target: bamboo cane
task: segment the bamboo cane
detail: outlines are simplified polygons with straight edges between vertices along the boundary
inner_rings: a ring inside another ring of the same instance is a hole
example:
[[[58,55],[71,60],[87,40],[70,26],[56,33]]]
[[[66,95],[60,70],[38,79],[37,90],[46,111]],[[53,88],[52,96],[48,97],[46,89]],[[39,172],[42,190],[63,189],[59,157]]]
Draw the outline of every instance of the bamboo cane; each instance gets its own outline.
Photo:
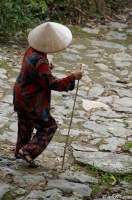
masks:
[[[79,81],[78,79],[77,85],[76,92],[75,96],[74,101],[72,112],[70,123],[68,131],[68,135],[67,136],[65,145],[64,150],[63,158],[62,165],[62,170],[63,172],[64,163],[65,159],[66,149],[68,142],[70,131],[72,123],[72,121],[74,113],[75,106],[77,94],[79,86]],[[81,70],[83,65],[85,64],[81,64],[80,69]]]

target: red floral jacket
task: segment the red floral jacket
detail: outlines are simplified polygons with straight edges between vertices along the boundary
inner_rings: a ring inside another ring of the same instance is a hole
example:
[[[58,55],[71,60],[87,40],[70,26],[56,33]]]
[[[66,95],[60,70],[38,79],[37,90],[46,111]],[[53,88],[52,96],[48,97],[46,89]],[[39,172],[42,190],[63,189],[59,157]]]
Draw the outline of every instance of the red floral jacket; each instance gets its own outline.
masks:
[[[68,90],[73,90],[75,86],[75,78],[74,74],[72,74],[64,78],[58,79],[52,75],[52,73],[49,66],[49,62],[47,58],[47,54],[39,52],[35,50],[31,47],[29,47],[25,53],[23,58],[21,70],[19,75],[14,86],[13,97],[14,110],[17,112],[25,113],[26,112],[36,112],[42,120],[48,120],[50,113],[51,89],[52,90],[60,91],[64,91],[68,92]]]

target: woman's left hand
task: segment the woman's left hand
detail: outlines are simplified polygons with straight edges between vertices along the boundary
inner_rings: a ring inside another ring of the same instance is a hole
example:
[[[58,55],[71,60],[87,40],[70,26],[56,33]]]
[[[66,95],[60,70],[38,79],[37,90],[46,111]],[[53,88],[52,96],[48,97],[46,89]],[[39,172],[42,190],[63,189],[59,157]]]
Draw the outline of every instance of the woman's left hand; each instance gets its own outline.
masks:
[[[50,69],[52,70],[54,67],[55,65],[52,61],[49,65]]]

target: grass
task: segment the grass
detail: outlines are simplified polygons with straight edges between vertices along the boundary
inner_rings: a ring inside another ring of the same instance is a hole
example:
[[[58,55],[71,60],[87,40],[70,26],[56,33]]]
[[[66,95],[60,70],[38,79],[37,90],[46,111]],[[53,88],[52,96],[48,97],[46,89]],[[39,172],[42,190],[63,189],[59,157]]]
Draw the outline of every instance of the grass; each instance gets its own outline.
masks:
[[[91,196],[94,197],[103,192],[105,192],[110,191],[111,188],[113,187],[113,189],[116,185],[120,185],[121,182],[124,181],[128,183],[128,184],[132,184],[132,175],[130,174],[124,175],[116,173],[107,173],[99,170],[95,168],[94,164],[93,162],[92,166],[87,165],[84,169],[83,167],[83,171],[85,171],[85,173],[91,174],[93,176],[98,179],[98,184],[94,185],[91,184],[92,191]],[[103,187],[103,191],[102,190]]]

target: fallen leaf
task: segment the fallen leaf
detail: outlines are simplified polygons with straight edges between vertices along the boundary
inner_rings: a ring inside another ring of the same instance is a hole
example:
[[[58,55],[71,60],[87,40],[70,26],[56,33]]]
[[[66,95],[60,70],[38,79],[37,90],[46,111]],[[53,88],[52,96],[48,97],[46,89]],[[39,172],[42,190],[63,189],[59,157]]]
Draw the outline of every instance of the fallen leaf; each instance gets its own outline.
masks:
[[[85,91],[89,91],[91,89],[89,87],[85,87],[84,89]]]
[[[83,62],[82,64],[82,68],[86,66]]]
[[[118,144],[118,147],[122,147],[124,145],[122,144]]]
[[[79,193],[77,192],[73,192],[73,195],[77,197],[79,196]]]
[[[71,73],[71,70],[66,70],[66,72]]]
[[[115,185],[117,181],[116,180],[114,176],[112,175],[110,175],[110,178],[113,180],[112,185]]]
[[[111,164],[104,162],[100,163],[105,166],[109,166]]]

